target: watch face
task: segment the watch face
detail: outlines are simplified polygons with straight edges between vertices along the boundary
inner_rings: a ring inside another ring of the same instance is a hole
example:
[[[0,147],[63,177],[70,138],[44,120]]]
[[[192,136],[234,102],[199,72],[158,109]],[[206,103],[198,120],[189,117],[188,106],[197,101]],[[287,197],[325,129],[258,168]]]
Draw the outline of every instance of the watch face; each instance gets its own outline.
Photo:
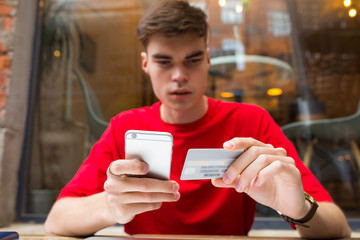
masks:
[[[317,202],[312,196],[305,192],[304,191],[305,199],[306,199],[312,203],[313,204],[317,204]]]

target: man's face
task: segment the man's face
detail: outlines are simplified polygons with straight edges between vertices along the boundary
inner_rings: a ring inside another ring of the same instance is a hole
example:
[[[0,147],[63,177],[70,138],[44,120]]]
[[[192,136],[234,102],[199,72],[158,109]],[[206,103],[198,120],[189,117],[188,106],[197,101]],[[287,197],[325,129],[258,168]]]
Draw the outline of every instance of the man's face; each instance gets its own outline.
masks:
[[[204,39],[199,37],[196,33],[185,33],[187,34],[173,37],[167,37],[162,34],[156,34],[151,37],[148,43],[147,52],[142,52],[142,65],[143,69],[150,77],[155,94],[162,103],[164,109],[170,111],[191,112],[200,107],[204,104],[204,94],[206,90],[207,78],[207,73],[210,66],[209,51],[206,46]]]

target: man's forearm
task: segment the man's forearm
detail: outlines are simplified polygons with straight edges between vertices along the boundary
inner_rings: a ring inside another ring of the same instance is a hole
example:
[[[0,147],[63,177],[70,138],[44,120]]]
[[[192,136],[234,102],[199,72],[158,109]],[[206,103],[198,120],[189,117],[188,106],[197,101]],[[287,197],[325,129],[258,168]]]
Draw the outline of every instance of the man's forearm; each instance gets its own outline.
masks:
[[[299,227],[301,226],[296,226],[299,233],[301,237],[314,239],[317,238],[321,239],[322,238],[337,238],[350,237],[351,231],[348,225],[346,218],[342,212],[335,204],[326,202],[320,202],[316,213],[313,218],[306,224],[310,228]]]
[[[45,223],[45,231],[50,234],[53,234],[69,236],[83,236],[90,235],[106,227],[116,224],[109,211],[106,202],[106,198],[105,191],[101,193],[86,197],[69,197],[61,199],[56,202],[51,210]]]

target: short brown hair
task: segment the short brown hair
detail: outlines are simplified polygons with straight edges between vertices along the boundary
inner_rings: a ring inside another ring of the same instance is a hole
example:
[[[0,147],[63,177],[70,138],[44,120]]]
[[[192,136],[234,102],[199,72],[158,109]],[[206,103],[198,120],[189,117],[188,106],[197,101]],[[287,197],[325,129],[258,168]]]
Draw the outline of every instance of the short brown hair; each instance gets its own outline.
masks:
[[[150,37],[154,34],[161,33],[168,37],[177,36],[189,32],[195,32],[199,34],[199,37],[204,37],[206,43],[207,40],[208,26],[206,18],[206,14],[200,9],[189,5],[188,1],[170,0],[158,0],[146,10],[137,27],[137,34],[138,38],[142,43],[145,48],[146,48]]]

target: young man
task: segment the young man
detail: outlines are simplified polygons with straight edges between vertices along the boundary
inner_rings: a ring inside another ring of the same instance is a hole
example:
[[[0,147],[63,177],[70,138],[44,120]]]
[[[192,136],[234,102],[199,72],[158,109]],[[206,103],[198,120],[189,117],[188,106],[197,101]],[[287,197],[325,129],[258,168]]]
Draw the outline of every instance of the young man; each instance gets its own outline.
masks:
[[[108,128],[93,149],[71,182],[64,188],[46,220],[45,227],[47,232],[64,235],[88,235],[108,226],[118,223],[125,224],[125,231],[130,234],[143,233],[182,234],[246,235],[250,229],[254,219],[256,201],[280,212],[294,223],[301,236],[311,238],[333,238],[349,236],[351,232],[341,211],[332,201],[329,195],[297,156],[296,151],[266,111],[257,106],[217,101],[205,96],[208,69],[210,65],[209,50],[207,46],[207,38],[208,28],[205,13],[183,1],[168,0],[157,2],[145,13],[138,26],[138,36],[147,50],[141,54],[143,70],[150,76],[155,94],[160,101],[152,106],[123,112],[113,118]],[[124,145],[124,133],[131,129],[170,132],[174,139],[171,172],[171,180],[132,177],[147,173],[148,167],[141,159],[125,158]],[[232,164],[221,179],[190,181],[180,181],[180,175],[188,148],[221,148],[229,150],[245,149],[244,153]],[[319,203],[319,207],[309,198],[304,198],[304,191],[313,196]]]

